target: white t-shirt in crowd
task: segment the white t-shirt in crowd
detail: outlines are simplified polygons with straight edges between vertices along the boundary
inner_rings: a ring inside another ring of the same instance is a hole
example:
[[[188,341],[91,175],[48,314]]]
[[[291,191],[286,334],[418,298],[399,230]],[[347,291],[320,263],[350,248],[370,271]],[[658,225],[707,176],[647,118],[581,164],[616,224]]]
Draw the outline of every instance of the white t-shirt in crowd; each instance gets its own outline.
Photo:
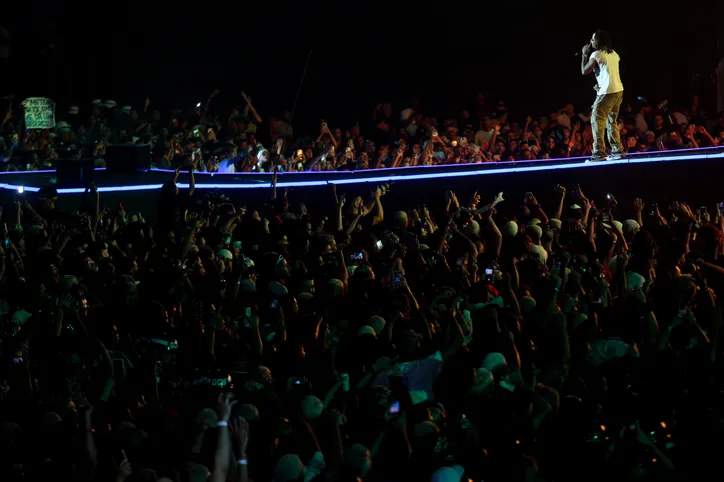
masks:
[[[492,128],[487,131],[481,129],[477,131],[474,137],[474,144],[481,146],[485,143],[489,143],[494,133],[494,129]]]
[[[219,163],[218,168],[218,173],[234,173],[236,172],[235,167],[234,160],[232,159],[224,159]]]
[[[622,92],[624,88],[620,78],[619,69],[620,56],[614,51],[610,53],[599,50],[591,54],[591,58],[596,60],[599,67],[599,71],[596,77],[598,88],[598,95],[602,95]]]
[[[635,124],[638,131],[642,133],[648,131],[648,125],[644,116],[640,113],[635,116]]]
[[[678,125],[682,125],[690,123],[689,122],[689,118],[688,120],[687,116],[680,112],[676,111],[672,113],[672,114]]]
[[[571,121],[569,117],[566,113],[562,112],[558,114],[557,119],[557,123],[562,126],[570,129],[571,125]]]

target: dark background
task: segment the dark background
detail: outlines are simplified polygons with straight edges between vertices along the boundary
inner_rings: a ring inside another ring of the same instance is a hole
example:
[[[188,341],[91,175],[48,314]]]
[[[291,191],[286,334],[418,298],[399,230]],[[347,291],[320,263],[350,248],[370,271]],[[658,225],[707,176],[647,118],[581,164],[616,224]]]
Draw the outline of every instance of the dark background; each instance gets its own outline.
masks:
[[[295,124],[317,125],[320,117],[343,124],[367,116],[377,102],[389,101],[399,110],[418,97],[429,112],[455,113],[482,90],[491,102],[503,98],[515,115],[544,114],[570,101],[580,107],[593,101],[592,79],[579,76],[579,57],[574,56],[596,28],[607,28],[622,59],[622,77],[630,100],[641,94],[656,102],[665,99],[686,104],[695,90],[712,103],[714,89],[708,78],[718,61],[717,43],[722,25],[719,2],[581,2],[532,0],[491,5],[487,2],[419,2],[257,3],[208,0],[203,2],[52,2],[32,0],[13,4],[0,21],[12,32],[9,76],[3,75],[4,89],[20,99],[30,96],[49,96],[64,107],[73,102],[84,108],[92,98],[113,99],[122,104],[142,105],[145,95],[152,97],[154,109],[190,108],[216,88],[222,89],[217,105],[227,107],[241,101],[238,92],[242,89],[252,96],[262,115],[274,115],[291,108],[310,49],[312,53],[295,116]],[[692,85],[692,75],[702,72],[702,82]]]

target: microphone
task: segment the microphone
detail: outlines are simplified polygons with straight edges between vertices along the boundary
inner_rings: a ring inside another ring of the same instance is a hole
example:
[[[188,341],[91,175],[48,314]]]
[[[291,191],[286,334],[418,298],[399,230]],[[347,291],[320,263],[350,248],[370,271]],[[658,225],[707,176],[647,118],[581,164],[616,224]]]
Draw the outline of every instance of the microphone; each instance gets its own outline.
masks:
[[[581,51],[578,51],[573,55],[577,57],[578,56],[581,54]],[[590,42],[589,41],[589,45],[593,51],[593,48]]]

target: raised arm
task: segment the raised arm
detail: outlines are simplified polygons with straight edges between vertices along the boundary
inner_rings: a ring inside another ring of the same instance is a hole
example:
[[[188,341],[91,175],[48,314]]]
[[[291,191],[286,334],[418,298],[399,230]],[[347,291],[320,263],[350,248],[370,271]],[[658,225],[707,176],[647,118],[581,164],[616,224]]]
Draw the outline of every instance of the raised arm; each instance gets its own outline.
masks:
[[[207,119],[207,116],[211,102],[211,101],[214,97],[220,93],[220,89],[215,89],[209,96],[205,105],[201,116],[202,120]]]
[[[249,478],[248,473],[248,464],[247,449],[249,438],[249,423],[243,418],[239,417],[232,421],[232,432],[235,437],[235,447],[234,447],[237,466],[237,475],[236,480],[239,482],[248,482]]]
[[[560,220],[563,212],[566,193],[565,187],[559,184],[554,187],[559,196],[559,201],[554,214],[554,218]]]
[[[344,230],[343,221],[343,209],[345,204],[346,198],[344,194],[338,198],[335,190],[336,211],[335,222],[336,220],[336,231],[338,232]]]
[[[231,442],[229,434],[229,422],[232,410],[236,402],[232,400],[233,393],[225,393],[219,396],[217,410],[217,418],[218,416],[217,428],[218,434],[216,452],[214,457],[211,482],[225,482],[227,479],[229,458],[231,454]]]
[[[241,94],[245,101],[249,110],[256,121],[256,122],[260,124],[262,123],[262,119],[255,108],[254,107],[251,101],[251,98],[248,97],[246,93],[242,91]]]
[[[272,190],[271,201],[275,200],[277,197],[277,190],[278,172],[275,165],[273,173],[271,186]]]
[[[597,65],[597,57],[595,52],[591,53],[592,48],[590,43],[583,47],[581,57],[581,72],[584,76],[589,74],[594,71],[594,70]]]
[[[189,185],[189,189],[188,193],[189,197],[193,196],[193,195],[195,191],[195,181],[194,170],[196,167],[196,161],[189,169],[189,178],[190,176]]]
[[[547,216],[542,208],[538,202],[536,197],[530,192],[526,197],[524,201],[528,206],[531,213],[534,217],[540,220],[543,225],[547,225],[549,220]]]

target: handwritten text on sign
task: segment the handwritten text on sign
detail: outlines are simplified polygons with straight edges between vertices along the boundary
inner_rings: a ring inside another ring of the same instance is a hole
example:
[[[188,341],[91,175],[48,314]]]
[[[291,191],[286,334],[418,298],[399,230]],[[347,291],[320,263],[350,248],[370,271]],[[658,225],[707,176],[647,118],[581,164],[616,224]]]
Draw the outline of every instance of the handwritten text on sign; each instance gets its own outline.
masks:
[[[25,108],[25,119],[26,129],[46,129],[55,127],[55,102],[48,98],[36,97],[27,98],[21,105]]]

